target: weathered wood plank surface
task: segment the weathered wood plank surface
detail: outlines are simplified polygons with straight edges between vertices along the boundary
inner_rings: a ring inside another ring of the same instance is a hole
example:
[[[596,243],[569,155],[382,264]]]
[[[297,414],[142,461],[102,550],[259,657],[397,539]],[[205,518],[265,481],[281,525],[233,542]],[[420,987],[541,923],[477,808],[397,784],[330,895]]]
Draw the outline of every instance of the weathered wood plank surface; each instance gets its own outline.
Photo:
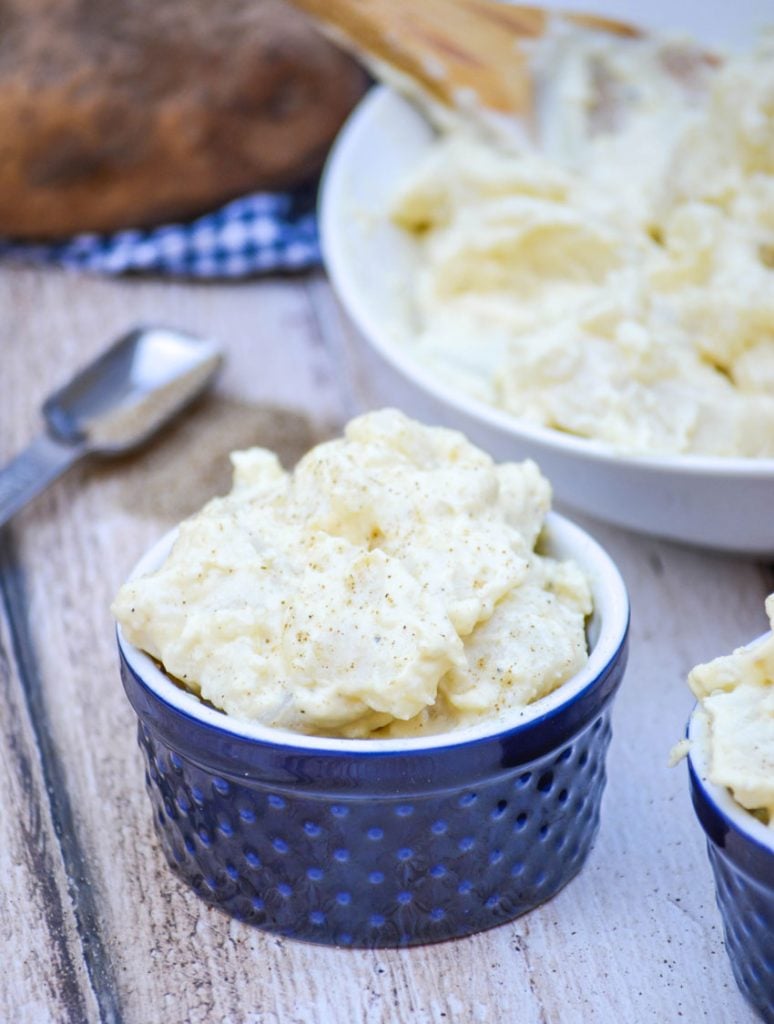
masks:
[[[196,285],[97,280],[50,271],[0,270],[0,307],[5,313],[0,342],[0,457],[10,456],[37,431],[39,398],[114,336],[135,322],[161,321],[219,337],[227,347],[228,363],[216,390],[146,451],[118,462],[81,465],[23,512],[1,536],[0,674],[4,711],[0,732],[0,778],[5,808],[0,820],[0,870],[5,896],[0,928],[4,966],[0,983],[0,1021],[43,1022],[298,1024],[509,1020],[533,1024],[751,1021],[726,961],[704,847],[690,808],[684,767],[667,768],[668,749],[681,735],[691,702],[683,681],[690,666],[763,631],[763,598],[774,586],[770,567],[641,538],[589,521],[583,522],[615,556],[630,586],[633,608],[631,663],[617,705],[602,828],[590,861],[579,877],[549,904],[514,923],[465,940],[406,951],[367,952],[324,949],[269,937],[206,908],[168,873],[152,831],[132,713],[120,689],[108,603],[137,556],[164,530],[228,484],[227,451],[256,442],[278,449],[286,464],[376,399],[375,368],[361,352],[321,277],[232,285]]]

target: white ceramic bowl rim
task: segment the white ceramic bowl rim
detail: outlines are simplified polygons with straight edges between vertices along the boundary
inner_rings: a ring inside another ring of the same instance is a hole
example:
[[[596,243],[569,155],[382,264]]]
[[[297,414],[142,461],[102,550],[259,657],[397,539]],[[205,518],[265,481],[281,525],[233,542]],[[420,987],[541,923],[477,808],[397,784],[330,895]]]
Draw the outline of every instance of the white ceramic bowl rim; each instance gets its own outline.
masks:
[[[653,471],[692,475],[735,477],[774,477],[774,458],[750,458],[687,454],[655,455],[627,453],[598,440],[579,437],[521,419],[440,382],[430,371],[384,336],[384,332],[372,315],[365,295],[349,274],[344,235],[336,229],[337,201],[331,182],[344,179],[340,169],[349,163],[349,150],[356,140],[357,133],[377,115],[379,107],[392,99],[392,92],[385,86],[375,86],[350,115],[331,151],[321,181],[319,211],[321,241],[325,266],[345,307],[363,336],[384,358],[409,379],[413,379],[433,396],[468,415],[501,430],[534,439],[549,447],[582,455],[591,460],[628,464]]]
[[[391,753],[438,749],[498,736],[530,723],[568,703],[594,685],[616,659],[626,638],[629,620],[629,604],[626,589],[617,567],[601,546],[579,527],[556,513],[550,513],[546,522],[550,539],[561,548],[562,556],[576,559],[590,579],[594,599],[597,636],[592,638],[589,659],[583,669],[556,690],[525,708],[515,710],[471,727],[431,736],[394,739],[343,739],[302,735],[229,716],[207,705],[174,683],[151,657],[128,642],[119,626],[117,632],[119,646],[130,668],[158,698],[180,712],[210,726],[240,737],[279,746],[331,753]],[[166,534],[142,557],[130,574],[130,578],[149,573],[160,565],[169,551],[177,534],[176,529]]]
[[[710,759],[709,732],[706,713],[701,709],[701,704],[697,702],[691,715],[688,727],[688,738],[690,745],[688,756],[697,781],[707,799],[732,828],[774,854],[774,828],[767,826],[738,803],[727,788],[713,783],[709,778]]]

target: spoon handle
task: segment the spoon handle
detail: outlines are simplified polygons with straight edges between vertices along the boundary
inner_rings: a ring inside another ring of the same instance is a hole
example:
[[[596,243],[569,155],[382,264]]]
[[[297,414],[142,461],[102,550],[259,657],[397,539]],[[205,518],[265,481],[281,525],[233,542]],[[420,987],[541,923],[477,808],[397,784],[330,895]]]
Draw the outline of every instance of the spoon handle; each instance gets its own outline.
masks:
[[[472,95],[478,101],[472,107],[530,119],[534,111],[534,87],[531,63],[535,42],[553,31],[552,26],[567,23],[618,37],[639,37],[641,31],[630,23],[607,17],[489,0],[372,0],[290,0],[297,7],[316,18],[339,42],[369,63],[375,62],[375,77],[384,77],[385,68],[403,75],[423,92],[449,107],[470,111]]]
[[[4,525],[14,514],[58,477],[84,453],[86,447],[81,443],[66,443],[43,433],[0,470],[0,527]]]

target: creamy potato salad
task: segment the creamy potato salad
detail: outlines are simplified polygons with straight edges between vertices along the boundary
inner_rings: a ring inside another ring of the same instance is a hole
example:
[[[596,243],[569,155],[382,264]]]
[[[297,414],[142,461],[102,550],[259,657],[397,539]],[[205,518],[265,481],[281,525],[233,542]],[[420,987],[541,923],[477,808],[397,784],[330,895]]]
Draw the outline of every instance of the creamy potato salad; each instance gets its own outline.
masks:
[[[419,250],[416,274],[412,276],[414,324],[399,341],[446,383],[521,418],[634,453],[774,457],[774,36],[765,37],[755,52],[713,60],[690,44],[669,41],[615,40],[576,31],[546,42],[536,63],[541,131],[536,143],[512,147],[474,133],[468,124],[447,125],[396,197],[391,218],[416,239]]]
[[[529,703],[559,687],[587,662],[585,623],[592,607],[589,585],[578,566],[542,556],[535,549],[550,502],[550,487],[533,462],[496,464],[457,432],[422,426],[395,410],[382,410],[351,421],[343,437],[317,446],[288,474],[271,452],[258,448],[233,454],[234,487],[182,524],[170,554],[159,570],[123,585],[112,607],[127,639],[159,661],[170,675],[226,713],[309,734],[354,737],[414,736],[457,728]]]
[[[729,788],[737,802],[774,828],[774,634],[769,633],[764,639],[693,669],[689,676],[689,684],[708,719],[710,743],[710,778],[712,782]],[[774,631],[774,594],[766,602],[767,613]]]

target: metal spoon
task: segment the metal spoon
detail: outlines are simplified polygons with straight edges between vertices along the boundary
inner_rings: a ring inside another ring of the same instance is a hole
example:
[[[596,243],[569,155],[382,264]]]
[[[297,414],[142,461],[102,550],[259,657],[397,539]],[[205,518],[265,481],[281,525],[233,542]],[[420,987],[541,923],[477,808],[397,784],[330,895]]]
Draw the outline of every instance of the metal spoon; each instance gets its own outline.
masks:
[[[208,386],[222,362],[222,351],[213,341],[200,339],[179,331],[160,327],[137,328],[121,338],[102,355],[75,375],[68,383],[47,398],[42,407],[46,430],[0,472],[0,526],[80,458],[89,454],[114,455],[138,447]]]

